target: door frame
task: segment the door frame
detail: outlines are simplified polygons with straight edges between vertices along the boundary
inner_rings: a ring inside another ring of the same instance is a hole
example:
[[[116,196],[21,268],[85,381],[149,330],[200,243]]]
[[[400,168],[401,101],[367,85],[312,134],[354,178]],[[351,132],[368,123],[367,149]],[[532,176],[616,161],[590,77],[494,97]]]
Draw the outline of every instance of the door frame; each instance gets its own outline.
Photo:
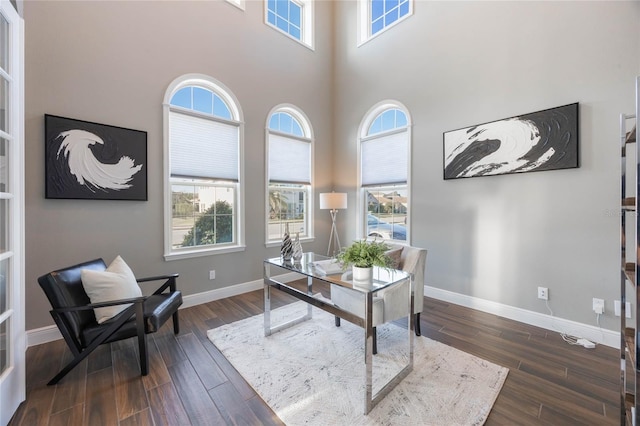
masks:
[[[26,377],[25,366],[26,344],[25,318],[24,269],[24,195],[25,190],[24,179],[24,21],[9,0],[0,0],[0,14],[9,22],[8,69],[0,72],[9,81],[7,105],[8,117],[7,128],[9,133],[0,132],[1,136],[8,140],[8,159],[9,175],[8,196],[1,197],[9,200],[6,214],[9,251],[0,256],[9,260],[7,290],[9,295],[6,313],[0,313],[0,318],[8,322],[9,351],[7,368],[0,376],[0,424],[7,424],[20,404],[26,397]]]

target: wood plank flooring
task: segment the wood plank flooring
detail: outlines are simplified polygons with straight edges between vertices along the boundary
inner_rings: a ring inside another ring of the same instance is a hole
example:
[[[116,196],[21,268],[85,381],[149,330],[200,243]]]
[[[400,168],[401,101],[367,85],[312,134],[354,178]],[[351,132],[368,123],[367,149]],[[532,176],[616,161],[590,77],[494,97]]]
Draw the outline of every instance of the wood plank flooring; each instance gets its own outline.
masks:
[[[149,335],[150,371],[148,376],[140,377],[136,342],[132,339],[101,346],[56,386],[45,386],[47,382],[71,356],[62,340],[28,348],[27,354],[27,399],[16,412],[11,425],[282,425],[281,421],[235,370],[206,336],[207,330],[263,312],[262,290],[180,310],[181,334],[174,336],[170,320],[158,333]],[[617,350],[600,345],[591,350],[569,345],[556,333],[478,311],[425,297],[425,308],[421,318],[421,326],[423,335],[510,369],[508,377],[487,421],[486,425],[619,425],[619,355]],[[274,290],[273,308],[295,300]]]

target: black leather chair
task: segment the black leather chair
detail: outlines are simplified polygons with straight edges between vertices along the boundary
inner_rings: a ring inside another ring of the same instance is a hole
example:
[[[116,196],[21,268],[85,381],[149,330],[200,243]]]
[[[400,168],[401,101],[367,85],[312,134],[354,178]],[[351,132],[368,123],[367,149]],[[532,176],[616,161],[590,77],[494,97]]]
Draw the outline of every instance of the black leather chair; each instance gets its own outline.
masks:
[[[51,314],[74,357],[47,385],[54,385],[101,344],[137,336],[139,348],[141,375],[148,375],[147,334],[156,332],[169,317],[173,317],[174,334],[179,334],[178,308],[182,303],[182,296],[176,285],[176,274],[137,279],[137,283],[164,280],[164,282],[152,295],[115,301],[92,304],[83,287],[81,279],[81,269],[88,269],[102,271],[108,267],[101,258],[51,272],[38,278],[38,282],[45,293],[52,307]],[[98,307],[113,306],[122,304],[133,304],[117,315],[101,324],[97,324],[93,309]]]

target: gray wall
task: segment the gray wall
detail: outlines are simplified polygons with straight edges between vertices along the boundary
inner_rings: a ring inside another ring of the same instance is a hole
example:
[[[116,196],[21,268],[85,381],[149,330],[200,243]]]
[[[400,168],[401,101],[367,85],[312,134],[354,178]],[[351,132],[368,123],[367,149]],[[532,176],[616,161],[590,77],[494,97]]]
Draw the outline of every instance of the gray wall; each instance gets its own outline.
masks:
[[[537,299],[537,286],[549,287],[550,304],[556,316],[596,326],[591,298],[605,298],[607,312],[602,321],[604,328],[617,329],[619,324],[613,314],[613,298],[619,298],[619,147],[619,113],[634,111],[634,77],[640,73],[640,2],[415,2],[415,16],[357,49],[353,23],[356,12],[355,2],[338,2],[336,9],[336,132],[335,180],[344,188],[354,188],[358,179],[355,173],[357,127],[367,110],[383,99],[396,99],[408,107],[413,118],[412,185],[412,244],[428,248],[427,285],[536,312],[548,313],[545,303]],[[442,132],[575,102],[580,102],[580,147],[581,167],[577,169],[443,181],[442,174]],[[355,211],[349,211],[347,240],[355,237]],[[351,191],[349,203],[355,204],[355,191]]]
[[[316,167],[315,182],[319,191],[330,189],[332,172],[330,165],[332,133],[331,92],[322,88],[332,88],[332,8],[329,2],[316,3],[316,45],[315,53],[263,24],[263,4],[248,0],[244,12],[223,1],[191,2],[71,2],[29,1],[24,3],[26,50],[26,107],[26,330],[52,324],[48,304],[36,282],[38,276],[53,269],[101,256],[108,262],[120,253],[138,276],[176,272],[181,275],[179,285],[185,294],[192,294],[262,278],[262,259],[278,255],[278,248],[264,248],[265,169],[264,164],[264,129],[268,111],[279,103],[291,103],[302,109],[311,120],[316,138],[315,159],[322,167]],[[163,258],[162,101],[168,85],[174,78],[187,73],[203,73],[218,79],[235,94],[243,110],[245,120],[246,252],[166,262]],[[148,202],[75,200],[48,200],[44,198],[44,113],[148,131]],[[317,210],[316,242],[303,245],[305,250],[323,250],[328,242],[329,215]],[[216,269],[216,280],[208,281],[209,269]]]
[[[264,124],[269,108],[285,101],[303,108],[313,124],[316,137],[316,192],[332,188],[350,190],[349,212],[340,212],[341,241],[355,238],[356,130],[367,109],[383,99],[396,99],[408,107],[413,117],[413,244],[428,248],[427,285],[547,314],[546,306],[536,298],[536,286],[548,286],[555,315],[595,326],[591,297],[607,299],[604,327],[616,329],[611,302],[618,294],[618,114],[633,109],[633,79],[640,71],[639,2],[416,2],[414,17],[358,49],[355,45],[355,1],[316,2],[316,53],[289,40],[262,24],[262,2],[248,0],[245,13],[224,2],[27,2],[23,5],[26,24],[26,329],[50,325],[47,303],[36,284],[36,277],[52,269],[94,257],[124,256],[138,275],[178,272],[186,295],[261,278],[261,260],[278,252],[264,247]],[[162,257],[162,97],[168,84],[177,76],[192,72],[208,73],[231,89],[240,101],[246,119],[247,248],[245,252],[165,263]],[[44,200],[43,115],[47,113],[148,131],[149,202]],[[578,101],[581,105],[581,169],[447,181],[442,181],[442,132]],[[327,212],[316,210],[316,241],[303,249],[324,251],[329,225]],[[217,280],[207,280],[208,270],[216,268]]]

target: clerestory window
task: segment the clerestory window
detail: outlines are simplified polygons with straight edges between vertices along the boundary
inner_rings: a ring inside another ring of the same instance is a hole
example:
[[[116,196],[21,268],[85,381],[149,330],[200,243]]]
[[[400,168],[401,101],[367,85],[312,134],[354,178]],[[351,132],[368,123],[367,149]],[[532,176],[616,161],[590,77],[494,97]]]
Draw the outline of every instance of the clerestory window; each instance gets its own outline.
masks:
[[[404,20],[413,14],[413,0],[358,0],[358,46],[375,37]]]
[[[287,228],[291,236],[298,233],[301,240],[313,238],[312,202],[313,198],[312,182],[313,172],[312,168],[313,142],[312,130],[308,118],[297,108],[290,105],[281,105],[274,108],[268,118],[267,125],[266,150],[267,156],[266,163],[267,173],[266,244],[280,242]]]
[[[409,116],[406,108],[394,101],[385,101],[372,108],[361,124],[359,145],[360,185],[360,202],[361,234],[365,237],[409,243],[409,223],[410,191],[409,179],[410,175],[410,152],[411,138]]]
[[[306,46],[314,50],[314,5],[313,0],[265,0],[265,23],[275,29]]]
[[[217,252],[229,252],[243,249],[243,222],[242,141],[243,129],[242,114],[237,101],[231,92],[213,78],[200,75],[188,75],[176,79],[169,87],[165,95],[164,110],[165,134],[165,227],[165,259],[200,256]]]

